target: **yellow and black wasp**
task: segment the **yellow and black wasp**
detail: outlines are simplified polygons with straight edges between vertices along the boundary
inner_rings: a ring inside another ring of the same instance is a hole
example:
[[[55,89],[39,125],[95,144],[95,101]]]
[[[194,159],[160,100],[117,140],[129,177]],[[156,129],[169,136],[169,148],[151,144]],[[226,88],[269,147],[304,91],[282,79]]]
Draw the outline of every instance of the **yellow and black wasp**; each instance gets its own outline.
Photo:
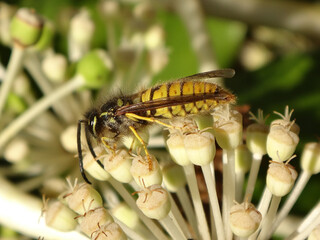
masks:
[[[116,144],[125,136],[132,135],[136,136],[143,146],[147,156],[149,156],[146,146],[142,139],[137,132],[137,130],[147,126],[151,123],[157,123],[169,127],[173,127],[163,121],[169,119],[188,116],[194,114],[208,114],[217,106],[229,103],[234,103],[236,98],[233,94],[216,84],[204,81],[216,77],[229,78],[233,77],[235,72],[231,69],[222,69],[201,73],[178,79],[175,81],[166,83],[144,90],[132,95],[127,96],[123,95],[111,99],[100,106],[92,109],[85,114],[85,119],[78,121],[77,141],[80,170],[83,177],[86,182],[90,183],[84,172],[83,165],[83,160],[81,144],[81,126],[84,124],[86,140],[89,149],[94,158],[97,158],[92,145],[92,138],[96,139],[98,144],[102,144],[114,153]],[[103,167],[101,162],[97,160],[101,167]]]

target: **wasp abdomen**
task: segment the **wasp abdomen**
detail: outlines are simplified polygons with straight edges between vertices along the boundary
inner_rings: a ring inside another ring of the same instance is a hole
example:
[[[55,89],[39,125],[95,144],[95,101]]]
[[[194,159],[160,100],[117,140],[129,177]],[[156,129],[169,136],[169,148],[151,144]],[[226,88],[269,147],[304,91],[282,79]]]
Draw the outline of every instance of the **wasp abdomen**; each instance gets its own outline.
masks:
[[[196,114],[202,112],[208,112],[219,104],[231,102],[234,98],[234,96],[214,83],[191,81],[178,81],[176,82],[168,83],[159,85],[141,92],[140,101],[142,102],[153,101],[161,99],[166,99],[167,103],[167,107],[163,107],[155,109],[149,110],[146,113],[147,116],[162,117],[162,118],[183,117],[189,114]],[[225,96],[227,97],[220,97]]]

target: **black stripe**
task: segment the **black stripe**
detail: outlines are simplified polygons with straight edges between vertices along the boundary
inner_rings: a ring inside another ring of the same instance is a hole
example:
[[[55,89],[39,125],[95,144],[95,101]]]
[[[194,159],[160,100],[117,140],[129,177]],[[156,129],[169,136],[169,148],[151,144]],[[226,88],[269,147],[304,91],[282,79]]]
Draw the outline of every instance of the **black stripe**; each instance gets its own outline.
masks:
[[[180,83],[180,96],[183,96],[183,87],[185,83],[186,82],[182,81]],[[185,109],[185,104],[181,104],[182,111],[183,109],[186,114],[187,114],[186,107]]]

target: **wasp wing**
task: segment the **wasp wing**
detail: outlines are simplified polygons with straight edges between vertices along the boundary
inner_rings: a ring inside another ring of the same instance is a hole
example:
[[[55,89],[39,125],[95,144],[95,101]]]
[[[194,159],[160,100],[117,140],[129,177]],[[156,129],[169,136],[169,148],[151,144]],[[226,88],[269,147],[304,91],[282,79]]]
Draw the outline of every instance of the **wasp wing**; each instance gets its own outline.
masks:
[[[203,81],[207,79],[215,78],[219,77],[224,78],[232,78],[235,74],[235,70],[231,69],[222,69],[218,70],[215,70],[206,72],[198,73],[193,75],[178,79],[177,81],[190,81],[201,80]]]
[[[188,95],[176,96],[161,98],[153,100],[146,101],[144,102],[140,102],[133,104],[121,107],[116,111],[116,115],[123,115],[127,113],[138,113],[145,112],[149,110],[153,110],[166,107],[181,105],[208,99],[213,99],[218,101],[225,100],[233,103],[235,96],[229,93],[210,93],[202,94],[204,93],[199,93],[197,94],[192,94]]]

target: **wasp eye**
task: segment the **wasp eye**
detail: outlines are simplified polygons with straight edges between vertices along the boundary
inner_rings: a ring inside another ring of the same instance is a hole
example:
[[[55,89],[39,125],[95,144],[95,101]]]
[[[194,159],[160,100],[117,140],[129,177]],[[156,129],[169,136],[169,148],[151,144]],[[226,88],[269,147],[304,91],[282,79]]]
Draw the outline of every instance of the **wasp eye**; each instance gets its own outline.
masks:
[[[88,129],[91,134],[95,137],[97,137],[97,133],[96,130],[98,122],[97,114],[96,111],[92,111],[89,116],[88,119]]]

